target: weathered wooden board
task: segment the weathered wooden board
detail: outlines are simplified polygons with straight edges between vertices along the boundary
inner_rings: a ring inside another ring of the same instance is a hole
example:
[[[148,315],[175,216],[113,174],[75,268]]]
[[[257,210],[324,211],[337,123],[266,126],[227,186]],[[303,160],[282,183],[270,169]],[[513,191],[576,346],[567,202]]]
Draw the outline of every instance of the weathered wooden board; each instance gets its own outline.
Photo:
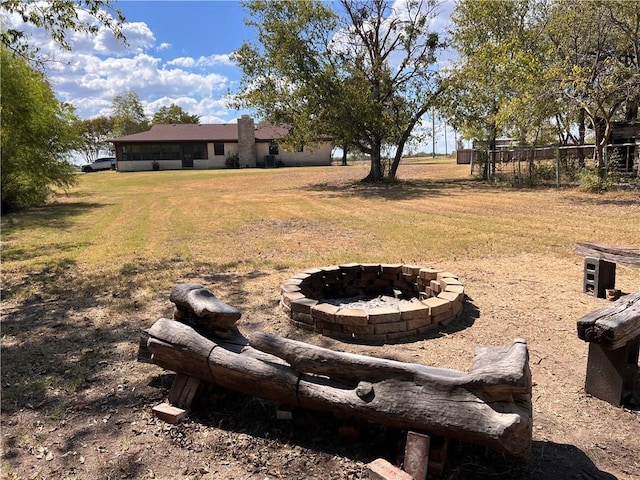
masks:
[[[431,433],[473,442],[518,456],[528,456],[531,448],[532,432],[531,383],[526,343],[521,339],[506,347],[479,349],[469,373],[440,369],[376,358],[337,352],[269,335],[258,334],[248,344],[244,337],[221,341],[204,338],[188,325],[161,318],[146,332],[148,349],[153,362],[164,368],[247,394],[287,404],[345,415],[396,428],[424,430]]]
[[[578,242],[576,245],[576,252],[583,257],[590,257],[604,260],[622,265],[634,267],[640,267],[640,248],[634,247],[619,246],[601,243],[585,242]]]
[[[585,315],[577,321],[577,329],[578,337],[584,341],[598,344],[605,348],[614,349],[623,347],[629,341],[640,335],[640,290],[631,294],[622,297],[608,306]]]

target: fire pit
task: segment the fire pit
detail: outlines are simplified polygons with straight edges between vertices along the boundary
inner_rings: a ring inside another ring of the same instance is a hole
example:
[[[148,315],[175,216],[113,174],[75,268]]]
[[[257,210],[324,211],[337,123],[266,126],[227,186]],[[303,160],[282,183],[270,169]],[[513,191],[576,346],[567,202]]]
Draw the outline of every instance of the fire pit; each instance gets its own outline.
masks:
[[[351,264],[310,269],[297,274],[281,286],[281,305],[296,326],[315,331],[324,335],[344,341],[379,344],[410,338],[417,338],[457,317],[462,309],[464,297],[464,287],[455,274],[438,269],[398,264]]]

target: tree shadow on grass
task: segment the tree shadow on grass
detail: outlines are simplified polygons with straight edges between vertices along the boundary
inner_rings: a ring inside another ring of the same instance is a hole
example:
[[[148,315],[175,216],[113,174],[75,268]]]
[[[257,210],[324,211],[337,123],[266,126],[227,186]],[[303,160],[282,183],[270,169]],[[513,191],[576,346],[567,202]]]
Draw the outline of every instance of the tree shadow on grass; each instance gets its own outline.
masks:
[[[440,181],[434,180],[399,180],[395,182],[381,183],[377,184],[360,182],[336,183],[319,183],[306,186],[302,190],[324,193],[331,198],[382,198],[388,200],[409,200],[418,198],[446,196],[454,195],[458,192],[471,189],[482,190],[488,190],[496,188],[481,180],[469,178],[462,179],[449,179]]]
[[[20,231],[36,227],[46,227],[52,229],[63,229],[69,226],[73,218],[80,215],[86,214],[88,210],[94,210],[105,206],[105,204],[92,202],[74,202],[70,203],[52,203],[41,207],[33,208],[13,214],[2,215],[1,224],[3,236],[9,236]]]
[[[177,279],[189,275],[200,276],[200,272],[206,272],[206,279],[233,293],[234,301],[241,305],[251,297],[246,284],[261,273],[257,272],[252,276],[227,274],[214,263],[200,263],[176,259],[165,259],[157,262],[140,262],[135,265],[123,265],[120,269],[110,273],[82,275],[77,272],[73,262],[13,277],[10,282],[3,282],[2,293],[2,412],[10,414],[24,408],[37,409],[45,407],[49,411],[66,407],[95,382],[100,380],[114,363],[135,362],[128,352],[115,346],[125,343],[137,345],[141,332],[150,326],[149,313],[145,312],[145,304],[161,299],[162,316],[171,316],[173,307],[168,300],[171,288]]]
[[[583,206],[588,205],[602,207],[636,207],[640,206],[640,200],[638,196],[626,198],[614,197],[607,195],[596,196],[587,194],[579,195],[572,194],[574,195],[566,195],[563,200],[574,205]]]

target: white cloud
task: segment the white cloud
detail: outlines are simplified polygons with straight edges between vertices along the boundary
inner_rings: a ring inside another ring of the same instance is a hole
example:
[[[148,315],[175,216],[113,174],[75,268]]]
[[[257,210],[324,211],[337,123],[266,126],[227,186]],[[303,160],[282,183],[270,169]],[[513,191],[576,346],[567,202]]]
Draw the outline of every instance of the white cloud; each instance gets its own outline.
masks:
[[[169,99],[181,99],[181,106],[190,113],[204,117],[211,114],[211,108],[221,111],[222,100],[220,98],[229,86],[229,80],[226,76],[213,72],[195,73],[179,68],[168,68],[161,58],[145,53],[139,53],[129,57],[113,57],[103,58],[97,55],[75,54],[66,56],[67,64],[60,63],[48,73],[50,80],[59,97],[75,106],[79,117],[84,118],[107,114],[114,97],[133,90],[140,98],[146,113],[151,115],[161,106],[178,102]],[[192,98],[191,102],[186,102],[186,98]],[[197,108],[186,108],[190,104]]]
[[[155,36],[146,23],[140,22],[125,23],[122,27],[122,32],[127,40],[126,44],[116,39],[108,28],[101,27],[96,35],[70,31],[67,33],[72,52],[62,51],[45,30],[36,28],[26,23],[17,15],[2,15],[3,28],[19,28],[27,33],[30,44],[38,45],[42,54],[55,61],[47,62],[46,69],[51,84],[59,99],[73,104],[80,119],[110,114],[113,97],[131,91],[135,92],[140,98],[146,113],[150,116],[162,106],[176,103],[189,113],[199,115],[202,123],[229,122],[237,116],[235,112],[227,109],[224,96],[232,82],[227,76],[216,72],[215,68],[233,66],[228,55],[214,54],[197,58],[183,57],[171,59],[161,58],[160,52],[167,52],[172,46],[167,42],[157,43]],[[79,19],[83,21],[91,21],[86,12],[78,11]]]
[[[167,65],[178,66],[185,68],[190,68],[199,67],[203,68],[208,67],[213,67],[221,65],[230,66],[234,65],[230,58],[230,55],[226,54],[213,54],[209,56],[201,56],[197,59],[190,57],[182,57],[176,58],[167,62]]]
[[[193,68],[196,64],[196,62],[194,58],[190,57],[181,57],[174,59],[167,62],[167,65],[176,66],[184,68]]]

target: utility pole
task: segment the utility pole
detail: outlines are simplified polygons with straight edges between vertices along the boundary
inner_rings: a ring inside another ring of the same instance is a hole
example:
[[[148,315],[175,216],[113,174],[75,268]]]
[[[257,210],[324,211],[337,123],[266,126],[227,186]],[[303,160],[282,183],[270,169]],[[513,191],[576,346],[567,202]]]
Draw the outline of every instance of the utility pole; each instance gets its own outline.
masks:
[[[435,143],[435,107],[432,107],[432,158],[435,158],[436,154]]]
[[[444,130],[444,134],[445,152],[445,156],[449,155],[448,154],[447,137],[447,126],[445,121],[443,124]]]

